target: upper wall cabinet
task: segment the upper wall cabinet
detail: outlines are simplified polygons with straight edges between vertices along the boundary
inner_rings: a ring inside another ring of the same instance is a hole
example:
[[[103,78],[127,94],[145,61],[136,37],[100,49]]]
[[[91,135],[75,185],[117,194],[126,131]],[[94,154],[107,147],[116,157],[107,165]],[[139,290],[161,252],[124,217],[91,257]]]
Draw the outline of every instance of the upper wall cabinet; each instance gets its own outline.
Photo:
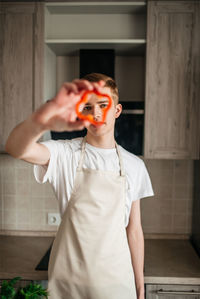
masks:
[[[72,1],[70,2],[66,1],[57,3],[47,2],[45,6],[45,73],[44,96],[45,99],[53,96],[64,81],[70,81],[80,76],[79,53],[79,49],[113,49],[115,52],[115,77],[120,93],[120,101],[144,101],[145,77],[146,29],[146,5],[145,1],[117,2],[104,1],[80,2]]]
[[[43,22],[44,14],[43,4],[31,2],[32,3],[14,3],[16,2],[8,3],[3,2],[0,6],[0,67],[1,71],[0,84],[0,151],[4,152],[5,144],[9,134],[14,127],[30,115],[41,103],[43,92],[43,60],[44,38],[43,32],[44,28]]]
[[[143,155],[143,126],[144,122],[145,74],[146,38],[146,21],[147,17],[146,8],[146,1],[134,1],[66,1],[57,3],[51,2],[46,2],[45,7],[45,61],[44,68],[45,72],[44,81],[44,99],[53,98],[63,82],[70,81],[81,76],[81,59],[80,50],[85,49],[97,49],[100,53],[102,49],[112,50],[114,54],[114,78],[117,84],[119,91],[119,97],[123,107],[123,112],[116,124],[116,141],[130,151],[139,155]],[[93,71],[106,73],[102,67],[100,71],[93,61]],[[58,134],[54,138],[70,138],[69,134]],[[79,131],[75,136],[73,132],[73,138],[79,136]]]
[[[145,143],[144,154],[146,158],[190,159],[199,159],[199,123],[200,115],[199,111],[200,97],[199,89],[200,53],[199,39],[200,27],[200,3],[197,1],[148,1],[147,45],[146,84],[145,119]]]

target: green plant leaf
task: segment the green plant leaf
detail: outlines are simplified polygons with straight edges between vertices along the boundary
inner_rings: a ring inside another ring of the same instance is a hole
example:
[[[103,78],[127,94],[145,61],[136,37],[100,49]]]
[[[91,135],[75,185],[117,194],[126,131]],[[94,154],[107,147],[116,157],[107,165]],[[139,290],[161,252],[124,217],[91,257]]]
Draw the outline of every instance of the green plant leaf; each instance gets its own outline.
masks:
[[[17,292],[14,288],[14,284],[15,285],[17,281],[21,279],[21,277],[15,277],[8,282],[8,281],[3,281],[0,294],[0,298],[3,299],[40,299],[44,298],[48,299],[48,294],[47,290],[43,288],[40,284],[35,284],[31,283],[25,287],[23,288],[18,288]]]
[[[1,288],[0,297],[3,299],[13,299],[15,297],[16,293],[14,286],[15,285],[17,281],[21,279],[21,277],[16,277],[14,278],[9,281],[3,281]]]
[[[21,294],[25,296],[23,297],[26,299],[39,299],[45,297],[43,298],[48,298],[48,292],[39,284],[34,284],[30,283],[30,284],[22,289],[21,290]]]

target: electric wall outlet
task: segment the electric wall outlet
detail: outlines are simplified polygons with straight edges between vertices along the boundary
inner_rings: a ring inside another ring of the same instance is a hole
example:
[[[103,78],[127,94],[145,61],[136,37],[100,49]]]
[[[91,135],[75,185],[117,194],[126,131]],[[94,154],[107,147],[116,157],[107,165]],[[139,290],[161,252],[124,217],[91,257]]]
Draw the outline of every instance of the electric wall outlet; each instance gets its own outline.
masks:
[[[58,226],[60,224],[61,220],[60,214],[58,213],[48,213],[48,223],[49,225],[53,225]]]

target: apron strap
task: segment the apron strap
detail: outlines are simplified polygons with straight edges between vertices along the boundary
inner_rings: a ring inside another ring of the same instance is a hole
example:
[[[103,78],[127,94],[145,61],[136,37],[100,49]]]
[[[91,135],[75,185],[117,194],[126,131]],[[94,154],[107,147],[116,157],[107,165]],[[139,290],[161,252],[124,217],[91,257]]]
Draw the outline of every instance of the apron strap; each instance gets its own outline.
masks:
[[[82,141],[81,148],[81,154],[77,169],[78,171],[82,170],[83,162],[85,154],[86,139],[86,137],[85,135]]]
[[[77,169],[78,171],[82,170],[85,153],[86,141],[86,136],[85,136],[82,141],[81,148],[81,155],[78,165]],[[121,155],[121,152],[120,152],[118,144],[115,141],[115,145],[119,160],[120,170],[120,176],[125,176],[125,172],[123,162]]]
[[[120,170],[120,176],[125,176],[125,171],[123,161],[121,154],[121,152],[119,148],[119,146],[115,141],[115,144],[119,160]]]

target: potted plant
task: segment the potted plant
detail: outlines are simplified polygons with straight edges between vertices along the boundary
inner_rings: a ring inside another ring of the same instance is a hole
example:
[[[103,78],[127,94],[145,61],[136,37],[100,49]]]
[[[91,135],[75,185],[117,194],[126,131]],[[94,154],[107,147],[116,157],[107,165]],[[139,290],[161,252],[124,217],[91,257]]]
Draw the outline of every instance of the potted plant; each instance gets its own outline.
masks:
[[[48,294],[47,290],[43,288],[40,284],[31,283],[28,285],[22,288],[23,287],[19,287],[17,290],[15,287],[16,283],[22,278],[20,277],[16,277],[8,281],[3,281],[0,291],[0,298],[3,299],[39,299],[43,298],[48,299]]]

